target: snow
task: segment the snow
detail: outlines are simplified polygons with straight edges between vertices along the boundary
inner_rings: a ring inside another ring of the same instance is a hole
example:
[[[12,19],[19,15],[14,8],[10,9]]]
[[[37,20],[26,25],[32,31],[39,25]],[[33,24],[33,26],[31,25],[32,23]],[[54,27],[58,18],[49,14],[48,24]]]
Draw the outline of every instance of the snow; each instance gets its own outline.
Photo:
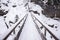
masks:
[[[34,9],[34,11],[36,11],[41,14],[40,15],[35,14],[33,12],[30,12],[35,15],[35,17],[37,17],[52,33],[55,34],[55,36],[57,36],[58,38],[60,38],[60,35],[59,34],[60,34],[60,22],[56,20],[49,18],[43,15],[43,14],[41,13],[43,9],[40,7],[35,5],[35,3],[34,6],[33,5],[31,10],[33,10]],[[46,25],[54,25],[54,28],[52,28]],[[48,37],[49,36],[49,34],[47,34],[47,38],[48,38],[48,40],[52,40]],[[55,28],[55,26],[57,26],[57,28]],[[38,8],[40,8],[38,9]],[[41,9],[39,10],[39,9]],[[38,10],[37,9],[38,9]],[[40,12],[39,12],[40,11]],[[44,31],[43,31],[44,32]]]
[[[21,27],[22,26],[25,19],[16,27],[15,32],[15,34],[12,33],[8,38],[7,40],[14,40],[18,33]],[[14,26],[14,28],[16,24],[19,23],[20,19]],[[13,26],[12,25],[12,27],[13,27]]]
[[[5,31],[6,33],[7,28],[4,22],[4,19],[1,15],[0,18],[0,35],[4,34]]]
[[[10,26],[9,21],[15,22],[15,16],[18,15],[20,21],[25,16],[25,14],[27,14],[26,10],[25,8],[24,5],[21,5],[19,6],[18,4],[16,8],[14,8],[12,6],[14,3],[10,3],[8,4],[9,6],[7,7],[3,5],[2,5],[2,9],[5,9],[5,12],[6,10],[9,10],[9,12],[5,15],[4,16],[0,16],[0,24],[1,26],[0,26],[0,37],[2,37],[3,38],[3,36],[6,36],[11,31],[11,29],[13,29],[14,28],[14,25],[13,24],[11,24],[12,25],[12,27]],[[5,22],[7,23],[8,26],[9,26],[9,29],[7,29]],[[4,21],[4,16],[6,16],[5,21]],[[6,33],[6,32],[8,32]],[[9,31],[9,32],[8,31]],[[6,35],[5,34],[6,34]],[[9,40],[9,39],[8,39]]]
[[[30,14],[29,14],[24,27],[20,36],[19,40],[41,40],[41,38],[35,26]],[[26,28],[27,28],[27,29],[26,30]]]
[[[21,19],[18,20],[16,23],[11,26],[11,27],[9,27],[9,29],[6,30],[6,28],[4,27],[5,30],[3,31],[4,33],[1,33],[1,35],[0,35],[0,40],[6,37],[7,34],[9,34],[11,32],[11,30],[16,27],[16,24],[18,24],[20,21],[25,15],[21,17]],[[16,28],[15,30],[19,29],[19,27]],[[21,26],[22,24],[18,25],[18,26]],[[13,35],[12,37],[14,37],[15,35]],[[10,38],[13,39],[13,38]],[[6,33],[6,32],[8,32]],[[17,33],[16,34],[17,35]],[[5,36],[3,37],[3,36]],[[3,25],[4,26],[4,25]],[[2,31],[2,30],[1,31]],[[4,31],[5,31],[5,32]],[[17,32],[17,31],[16,31]],[[11,37],[11,36],[10,36]],[[9,38],[8,38],[9,39]]]
[[[60,29],[58,29],[59,27],[56,29],[57,28],[52,28],[47,25],[48,24],[45,24],[50,22],[45,22],[40,19],[40,15],[39,18],[38,17],[39,16],[34,15],[36,16],[46,28],[50,30],[57,38],[60,38],[60,34],[59,36],[60,32]],[[53,40],[50,38],[52,36],[47,32],[46,36],[47,34],[46,38],[49,40]],[[44,35],[44,27],[41,31]],[[42,24],[39,24],[37,21],[38,25],[40,25]],[[48,20],[47,19],[47,21],[48,21]],[[53,23],[53,22],[52,21],[52,23]],[[56,21],[56,23],[57,23],[57,22]],[[55,23],[54,22],[54,24],[55,24]],[[39,27],[40,29],[40,26]],[[50,36],[50,37],[49,38],[49,36]]]
[[[31,11],[32,10],[36,11],[41,14],[43,9],[38,5],[37,6],[34,2],[30,3],[29,1],[29,6]]]
[[[59,34],[60,34],[60,21],[55,20],[47,17],[42,14],[42,10],[43,10],[39,5],[35,4],[34,2],[28,2],[28,1],[25,2],[24,0],[10,0],[11,3],[8,3],[8,7],[5,6],[5,5],[2,4],[2,9],[6,9],[4,11],[6,11],[9,10],[9,12],[7,14],[3,16],[0,16],[0,38],[2,35],[6,34],[6,32],[7,30],[11,30],[13,27],[10,26],[9,21],[11,21],[15,23],[15,19],[17,19],[15,18],[17,14],[19,18],[18,20],[21,20],[23,18],[23,16],[28,13],[29,14],[22,32],[21,34],[19,40],[41,40],[41,38],[36,28],[35,25],[31,17],[30,13],[32,13],[33,15],[36,16],[44,25],[47,26],[47,27],[50,31],[57,36],[57,37],[60,38],[60,35]],[[29,10],[37,11],[38,13],[40,13],[40,15],[35,14],[33,12],[29,12],[27,11],[28,9],[26,9],[26,7],[24,7],[25,4],[24,4],[24,2],[26,3],[26,2],[28,2],[27,8],[29,6],[30,9]],[[48,40],[52,40],[50,37],[51,35],[47,32],[47,35],[46,38],[48,38]],[[14,40],[12,38],[14,38],[15,37],[15,35],[11,36],[7,40]],[[9,29],[7,29],[5,22],[7,23],[9,27]],[[53,28],[47,25],[54,25],[54,27]],[[5,0],[4,1],[2,0],[3,3],[7,3],[6,1],[8,0]],[[14,8],[11,6],[16,5],[16,7]],[[6,16],[5,21],[4,21],[4,16]],[[12,26],[14,26],[15,24],[11,24]],[[44,29],[42,29],[42,32],[44,32]],[[38,23],[37,21],[38,25],[42,25]],[[57,26],[57,28],[55,28],[55,26]],[[17,28],[16,30],[20,28]],[[17,31],[16,31],[17,32]],[[17,34],[17,33],[16,33]]]

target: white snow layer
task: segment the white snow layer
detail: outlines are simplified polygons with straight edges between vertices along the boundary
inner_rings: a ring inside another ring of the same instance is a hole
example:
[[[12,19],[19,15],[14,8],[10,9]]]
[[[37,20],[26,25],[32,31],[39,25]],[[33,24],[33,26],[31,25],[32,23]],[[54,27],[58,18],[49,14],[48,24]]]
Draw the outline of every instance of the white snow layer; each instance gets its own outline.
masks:
[[[2,6],[3,9],[5,9],[5,10],[9,10],[9,12],[7,13],[6,17],[7,16],[5,20],[9,26],[9,21],[15,22],[15,17],[17,15],[19,16],[19,19],[22,18],[22,16],[24,16],[26,13],[28,13],[26,8],[26,10],[24,6],[25,4],[21,5],[23,3],[22,0],[18,2],[13,0],[10,0],[12,2],[8,4],[10,6],[6,8],[6,7],[5,8]],[[38,32],[37,32],[36,27],[34,26],[34,24],[31,18],[30,13],[28,16],[25,26],[24,27],[20,37],[19,40],[41,40],[41,38]],[[30,10],[34,10],[34,11],[37,11],[38,13],[40,13],[40,16],[36,14],[34,14],[38,19],[45,23],[45,24],[47,24],[47,25],[53,25],[53,24],[56,25],[58,28],[50,28],[50,31],[51,29],[54,29],[52,30],[53,31],[53,33],[56,33],[58,37],[59,36],[60,39],[60,35],[59,34],[60,34],[60,22],[57,21],[50,18],[48,18],[43,15],[41,11],[43,10],[39,5],[36,5],[37,4],[31,3],[29,2],[29,7],[30,7]],[[5,23],[4,23],[4,18],[2,16],[0,16],[0,36],[5,33],[7,30]],[[16,4],[17,5],[17,7],[13,8],[12,5]],[[21,4],[20,3],[21,2]],[[56,31],[56,30],[58,30]],[[19,5],[20,5],[20,6]],[[33,12],[32,12],[33,13]],[[49,27],[48,28],[49,28]],[[48,38],[48,37],[47,37]],[[50,39],[50,38],[49,39]]]

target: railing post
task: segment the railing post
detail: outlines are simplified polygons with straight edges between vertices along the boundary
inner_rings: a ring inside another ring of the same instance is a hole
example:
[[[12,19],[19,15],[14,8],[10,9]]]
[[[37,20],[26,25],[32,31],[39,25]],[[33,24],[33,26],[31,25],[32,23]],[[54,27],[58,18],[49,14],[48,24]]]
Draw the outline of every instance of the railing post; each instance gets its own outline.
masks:
[[[8,30],[9,28],[9,27],[6,22],[5,23]]]
[[[46,28],[44,26],[44,34],[46,37]]]
[[[15,34],[15,30],[14,28],[13,34]]]

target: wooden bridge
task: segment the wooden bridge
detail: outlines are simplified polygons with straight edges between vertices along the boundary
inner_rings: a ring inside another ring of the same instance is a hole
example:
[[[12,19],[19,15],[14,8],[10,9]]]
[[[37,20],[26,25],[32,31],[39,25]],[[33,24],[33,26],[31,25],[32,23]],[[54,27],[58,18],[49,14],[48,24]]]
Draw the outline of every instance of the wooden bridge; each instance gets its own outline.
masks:
[[[17,34],[13,37],[13,40],[33,40],[34,39],[34,40],[49,40],[47,39],[46,34],[48,32],[54,40],[60,40],[60,38],[57,36],[58,35],[52,32],[52,30],[50,30],[50,28],[47,27],[50,27],[42,22],[41,22],[42,21],[37,18],[36,16],[33,15],[33,14],[27,14],[23,18],[18,21],[14,25],[12,25],[12,27],[7,30],[6,33],[1,36],[0,36],[0,40],[7,40],[12,35],[12,32],[13,34]],[[16,32],[16,30],[18,26],[18,31]],[[44,32],[41,31],[42,29],[44,29]],[[29,19],[30,17],[31,19]],[[26,24],[29,23],[29,24]],[[40,25],[37,25],[40,24]],[[28,20],[30,20],[28,21]],[[32,20],[32,22],[31,21]],[[26,26],[26,25],[28,25]],[[26,33],[26,32],[28,32]],[[29,22],[30,21],[30,22]],[[34,24],[34,25],[33,25]],[[33,36],[34,35],[34,36]],[[35,38],[36,37],[36,38]]]

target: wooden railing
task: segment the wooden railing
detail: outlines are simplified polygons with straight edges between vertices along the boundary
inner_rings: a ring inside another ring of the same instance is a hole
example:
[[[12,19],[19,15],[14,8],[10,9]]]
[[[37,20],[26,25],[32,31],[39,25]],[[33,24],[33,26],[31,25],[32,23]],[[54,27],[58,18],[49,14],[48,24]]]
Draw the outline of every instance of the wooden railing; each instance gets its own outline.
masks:
[[[18,26],[23,20],[23,23],[19,31],[20,32],[18,32],[16,37],[18,37],[18,39],[23,28],[28,15],[27,13],[23,18],[12,26],[12,27],[8,29],[4,35],[0,36],[0,40],[7,40],[7,38],[12,34],[10,33],[15,32],[16,27],[18,27]],[[16,38],[16,40],[17,40],[17,39]]]
[[[42,40],[47,40],[45,36],[46,35],[43,35],[39,27],[35,21],[35,17],[34,19],[33,15],[31,15],[32,18],[34,23],[35,23],[36,28],[40,35]]]
[[[23,28],[28,15],[29,14],[27,14],[25,19],[20,29],[19,30],[19,31],[14,39],[14,40],[18,40],[22,31]]]
[[[46,31],[47,32],[56,40],[60,40],[59,37],[58,37],[50,30],[49,29],[48,27],[50,27],[39,20],[37,19],[39,18],[37,18],[32,14],[31,14],[34,22],[37,26],[39,30],[40,29],[41,30],[38,25],[35,21],[38,21],[40,23],[45,30],[44,31],[44,35],[40,35],[43,36],[44,36],[42,40],[43,40],[43,39],[47,40],[46,35]],[[42,34],[43,34],[43,33],[42,32]],[[46,39],[45,39],[45,38],[46,38]]]

